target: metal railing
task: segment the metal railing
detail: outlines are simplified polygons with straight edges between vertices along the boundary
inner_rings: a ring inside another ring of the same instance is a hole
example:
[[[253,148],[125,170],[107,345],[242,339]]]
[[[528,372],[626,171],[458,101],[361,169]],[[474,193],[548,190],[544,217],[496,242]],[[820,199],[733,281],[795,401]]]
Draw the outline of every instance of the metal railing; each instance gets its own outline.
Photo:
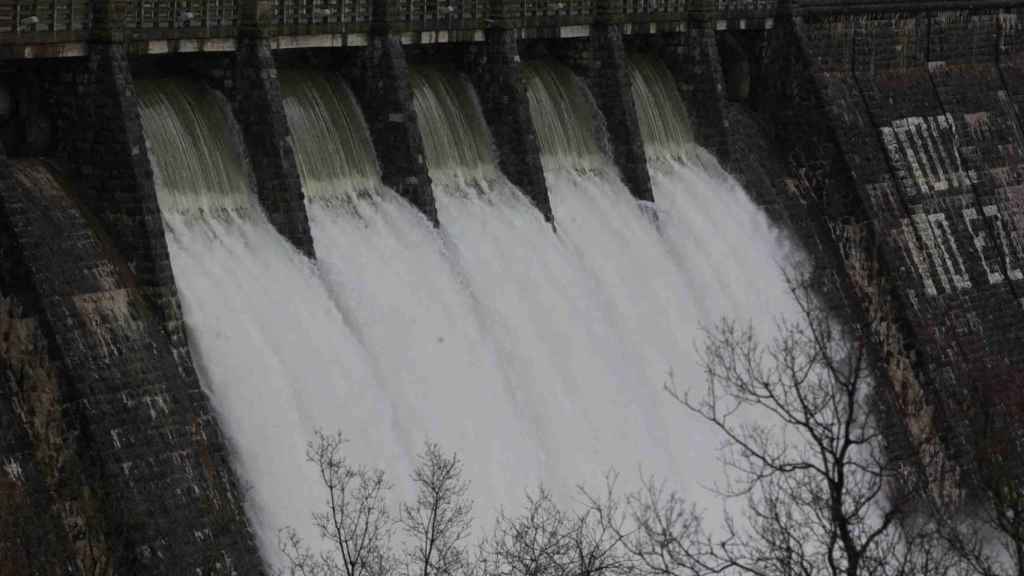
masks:
[[[89,30],[91,23],[91,0],[0,0],[0,38],[14,38],[20,36],[29,36],[35,38],[50,36],[74,36]]]
[[[773,15],[777,10],[777,0],[718,0],[718,18],[743,17],[768,17]]]
[[[238,26],[238,7],[235,0],[128,0],[124,17],[124,29],[129,32],[161,31],[183,31],[194,32],[204,37],[214,32],[229,33]],[[185,37],[190,34],[180,34]]]
[[[417,30],[448,30],[485,27],[489,17],[489,2],[485,0],[380,0],[387,2],[386,22],[390,25]]]
[[[627,21],[641,21],[671,19],[680,19],[685,18],[687,0],[621,0],[622,13]]]
[[[771,17],[777,9],[777,0],[262,0],[268,10],[265,25],[271,34],[305,34],[363,32],[373,23],[397,30],[457,30],[480,29],[496,25],[530,28],[585,24],[607,17],[632,22],[676,20],[686,18],[688,4],[705,5],[720,18]],[[129,39],[148,38],[180,38],[229,37],[238,32],[243,3],[256,0],[117,0],[113,26],[125,30]],[[46,42],[65,38],[86,39],[92,23],[93,0],[0,0],[0,43]]]
[[[337,33],[353,31],[362,31],[368,28],[371,18],[371,0],[275,0],[273,4],[272,25],[277,33],[311,33],[321,31],[328,31]]]
[[[595,0],[522,0],[520,17],[524,26],[537,26],[588,23],[592,21],[595,15]]]

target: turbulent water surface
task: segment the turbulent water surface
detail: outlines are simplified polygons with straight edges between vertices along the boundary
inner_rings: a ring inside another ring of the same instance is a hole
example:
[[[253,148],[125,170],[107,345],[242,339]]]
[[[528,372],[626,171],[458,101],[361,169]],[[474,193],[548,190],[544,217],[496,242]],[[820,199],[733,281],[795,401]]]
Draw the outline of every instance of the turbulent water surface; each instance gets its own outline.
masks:
[[[322,502],[314,471],[303,462],[303,447],[317,427],[346,432],[353,462],[384,467],[403,497],[416,454],[428,438],[463,456],[481,524],[500,507],[517,508],[525,490],[544,482],[563,501],[572,498],[577,483],[595,483],[612,466],[631,484],[642,474],[655,474],[687,492],[718,477],[713,435],[667,398],[663,385],[699,386],[703,379],[694,354],[700,326],[727,314],[761,324],[788,306],[775,263],[785,255],[780,240],[742,190],[692,144],[675,88],[654,62],[633,61],[632,80],[652,163],[657,217],[630,196],[608,158],[599,117],[581,84],[564,68],[542,63],[527,65],[528,95],[539,136],[556,225],[547,224],[530,202],[496,169],[495,153],[470,84],[454,73],[428,68],[413,70],[414,100],[442,224],[437,230],[408,203],[381,184],[369,133],[342,79],[309,72],[282,74],[282,88],[307,202],[318,261],[310,263],[273,230],[255,202],[244,160],[225,104],[198,87],[142,82],[143,125],[158,175],[159,197],[189,333],[202,375],[236,454],[241,477],[251,488],[249,503],[265,554],[274,555],[276,529],[291,524],[310,539],[309,513]]]

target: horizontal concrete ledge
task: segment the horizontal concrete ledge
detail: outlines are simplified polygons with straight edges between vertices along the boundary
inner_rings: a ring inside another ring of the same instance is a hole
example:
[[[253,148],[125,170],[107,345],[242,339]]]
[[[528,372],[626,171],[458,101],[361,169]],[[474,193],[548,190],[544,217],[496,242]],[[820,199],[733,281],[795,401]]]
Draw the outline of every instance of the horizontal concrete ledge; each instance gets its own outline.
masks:
[[[484,42],[486,38],[486,29],[481,29],[469,30],[410,31],[401,33],[393,36],[398,38],[403,45]],[[587,24],[570,25],[543,27],[544,26],[512,29],[516,39],[526,40],[533,39],[564,39],[589,37],[591,26]]]
[[[664,21],[662,22],[644,22],[640,23],[634,22],[627,22],[622,25],[622,35],[637,35],[686,32],[688,26],[686,21]]]
[[[896,12],[919,13],[933,11],[967,10],[976,11],[1023,8],[1024,4],[1021,0],[938,0],[924,1],[902,0],[903,1],[857,3],[837,1],[815,2],[808,2],[792,8],[793,15],[842,14],[887,13]]]
[[[83,57],[88,53],[88,43],[83,41],[74,42],[41,43],[18,45],[0,45],[0,60],[12,60]]]
[[[288,35],[272,37],[268,39],[271,49],[276,50],[333,47],[366,47],[369,42],[369,33],[350,33],[347,34]]]
[[[125,43],[128,55],[152,55],[186,53],[208,53],[231,52],[236,50],[236,37],[223,37],[221,38],[179,39],[130,40]]]
[[[552,27],[536,27],[516,29],[514,31],[516,39],[524,40],[535,39],[564,39],[588,37],[591,31],[591,26],[588,24],[571,25]]]
[[[459,43],[472,42],[483,42],[485,39],[485,29],[472,29],[466,30],[462,30],[409,31],[394,35],[404,45],[429,44]]]
[[[720,31],[731,30],[768,30],[774,28],[774,18],[770,17],[752,18],[722,19],[716,20],[716,30]]]

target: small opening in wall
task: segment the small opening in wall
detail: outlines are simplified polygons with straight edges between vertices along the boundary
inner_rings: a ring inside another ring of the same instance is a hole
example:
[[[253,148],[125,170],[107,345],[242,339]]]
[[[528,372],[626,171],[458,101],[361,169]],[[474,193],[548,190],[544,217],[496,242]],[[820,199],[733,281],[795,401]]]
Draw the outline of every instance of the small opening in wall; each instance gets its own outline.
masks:
[[[46,100],[38,82],[28,74],[20,74],[16,71],[1,71],[0,76],[0,140],[8,157],[39,157],[52,153],[54,133],[53,119],[46,107]]]
[[[746,102],[751,95],[751,82],[752,76],[750,59],[745,49],[739,40],[731,33],[725,32],[718,35],[718,46],[726,99],[736,102]]]

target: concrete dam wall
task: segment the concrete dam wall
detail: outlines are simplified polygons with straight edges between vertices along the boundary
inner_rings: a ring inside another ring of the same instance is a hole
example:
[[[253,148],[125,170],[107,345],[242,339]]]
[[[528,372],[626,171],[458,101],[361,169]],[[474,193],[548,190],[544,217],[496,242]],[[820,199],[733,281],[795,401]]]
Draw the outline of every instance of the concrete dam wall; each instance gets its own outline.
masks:
[[[813,264],[822,295],[858,336],[870,340],[885,401],[880,409],[893,437],[931,436],[968,479],[984,433],[996,420],[1002,457],[1014,458],[1024,401],[1024,155],[1024,6],[1016,2],[896,2],[723,0],[515,2],[509,0],[189,3],[123,1],[34,3],[0,1],[0,495],[0,523],[32,551],[10,560],[12,573],[260,574],[273,562],[275,530],[306,517],[317,501],[300,454],[313,428],[338,426],[362,435],[362,456],[388,461],[391,474],[407,475],[411,451],[426,435],[447,442],[473,462],[477,497],[500,506],[523,488],[503,478],[502,463],[514,459],[531,481],[559,485],[648,458],[658,474],[684,476],[707,454],[684,454],[664,439],[691,432],[658,405],[665,374],[689,378],[694,327],[730,313],[765,322],[787,305],[776,261],[793,245]],[[38,523],[5,527],[2,519],[31,515]],[[566,407],[587,382],[586,406]],[[628,423],[615,432],[594,423],[611,419]]]

